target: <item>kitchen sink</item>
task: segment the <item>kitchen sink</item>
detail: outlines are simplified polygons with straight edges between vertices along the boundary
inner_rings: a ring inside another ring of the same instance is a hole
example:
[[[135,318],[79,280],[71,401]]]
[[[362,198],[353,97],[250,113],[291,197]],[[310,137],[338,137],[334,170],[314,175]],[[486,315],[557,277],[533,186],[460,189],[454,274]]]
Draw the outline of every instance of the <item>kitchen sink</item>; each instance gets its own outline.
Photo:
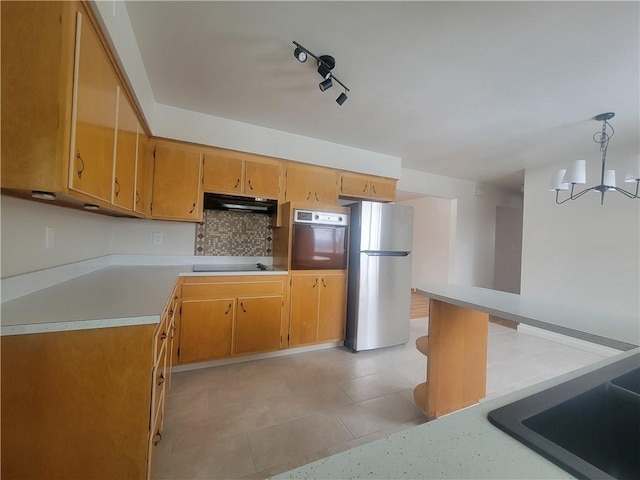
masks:
[[[593,479],[640,479],[640,353],[612,364],[490,412],[488,416],[491,423],[579,478]]]

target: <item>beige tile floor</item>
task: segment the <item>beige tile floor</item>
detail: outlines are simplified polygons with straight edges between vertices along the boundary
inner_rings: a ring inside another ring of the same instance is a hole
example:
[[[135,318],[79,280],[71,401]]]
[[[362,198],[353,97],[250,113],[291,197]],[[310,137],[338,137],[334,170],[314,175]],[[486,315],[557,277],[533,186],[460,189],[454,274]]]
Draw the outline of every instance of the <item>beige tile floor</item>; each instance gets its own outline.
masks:
[[[413,319],[411,323],[411,341],[405,345],[352,354],[344,347],[178,373],[174,374],[166,408],[165,427],[153,474],[155,479],[221,479],[264,478],[425,422],[422,412],[413,404],[413,387],[425,379],[426,360],[415,348],[415,338],[426,334],[427,319]],[[491,398],[575,369],[604,358],[595,354],[522,333],[500,325],[490,324],[488,354],[487,397]]]

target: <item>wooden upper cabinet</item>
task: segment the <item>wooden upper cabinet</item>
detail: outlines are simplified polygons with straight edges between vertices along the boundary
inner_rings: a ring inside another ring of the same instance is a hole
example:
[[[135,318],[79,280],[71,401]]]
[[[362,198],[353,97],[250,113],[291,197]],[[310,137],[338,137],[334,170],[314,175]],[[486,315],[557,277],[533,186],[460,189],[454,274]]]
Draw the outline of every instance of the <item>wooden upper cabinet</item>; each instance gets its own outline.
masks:
[[[370,178],[365,175],[346,173],[340,174],[339,187],[340,195],[362,197],[370,197]]]
[[[153,194],[151,214],[154,218],[160,219],[197,222],[202,220],[202,191],[201,187],[202,169],[202,156],[194,147],[171,142],[157,142],[154,153]]]
[[[287,167],[285,197],[285,202],[298,202],[328,204],[337,204],[336,171],[331,169],[303,164],[289,163]]]
[[[134,193],[135,187],[136,165],[138,157],[138,131],[139,127],[137,117],[126,96],[123,90],[119,88],[117,135],[116,150],[113,181],[112,199],[112,203],[128,210],[133,210],[134,206]]]
[[[395,201],[396,185],[396,180],[389,178],[372,176],[348,172],[342,172],[338,174],[339,178],[339,195],[341,196],[376,200],[391,201]]]
[[[116,115],[118,96],[118,79],[109,60],[104,51],[99,36],[88,20],[84,20],[82,13],[78,13],[76,52],[77,63],[75,69],[72,121],[72,146],[70,154],[69,188],[92,197],[111,202],[114,150],[114,140],[116,129]]]
[[[149,138],[143,130],[138,131],[138,142],[136,166],[134,197],[134,211],[145,216],[150,216],[150,210],[152,186],[153,174],[153,163],[150,150]]]
[[[243,187],[243,161],[240,159],[227,157],[220,155],[205,154],[204,163],[204,190],[208,191],[221,192],[233,194],[238,194],[242,193]]]
[[[245,194],[258,197],[277,199],[279,195],[282,167],[282,162],[277,161],[265,162],[245,161]]]
[[[235,195],[279,199],[282,166],[283,162],[279,160],[258,157],[254,155],[216,149],[210,152],[205,152],[204,171],[204,190],[217,193],[223,193]]]
[[[371,194],[371,198],[376,199],[388,201],[395,201],[396,195],[396,186],[397,180],[395,179],[379,177],[372,177],[371,182],[370,190]]]

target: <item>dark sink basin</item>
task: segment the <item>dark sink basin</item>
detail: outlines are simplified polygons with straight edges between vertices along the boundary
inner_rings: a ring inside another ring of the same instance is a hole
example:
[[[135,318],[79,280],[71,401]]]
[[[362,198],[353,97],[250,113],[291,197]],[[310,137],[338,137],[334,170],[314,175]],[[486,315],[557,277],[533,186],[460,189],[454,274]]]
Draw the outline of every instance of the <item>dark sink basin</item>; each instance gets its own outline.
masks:
[[[597,478],[640,479],[640,353],[603,368],[490,412],[489,420],[495,425],[579,478]]]

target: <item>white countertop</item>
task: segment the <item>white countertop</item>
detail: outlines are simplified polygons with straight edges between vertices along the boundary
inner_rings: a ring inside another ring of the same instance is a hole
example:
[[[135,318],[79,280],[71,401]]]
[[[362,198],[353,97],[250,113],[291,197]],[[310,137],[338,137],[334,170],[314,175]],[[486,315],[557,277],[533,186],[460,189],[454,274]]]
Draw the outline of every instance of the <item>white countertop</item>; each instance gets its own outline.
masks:
[[[522,398],[637,353],[640,349],[635,349],[604,360],[595,364],[498,398],[484,401],[474,406],[361,446],[272,477],[276,479],[351,479],[355,478],[386,479],[557,479],[575,478],[570,474],[489,423],[487,416],[488,412]]]
[[[191,264],[177,265],[111,265],[70,279],[2,303],[0,335],[10,335],[124,326],[158,323],[178,276],[271,275],[287,275],[287,271],[213,272],[193,272]],[[37,273],[28,275],[34,278]]]
[[[444,284],[440,285],[425,285],[417,287],[419,292],[431,298],[464,307],[488,313],[506,319],[620,350],[627,350],[640,346],[640,317],[632,317],[613,316],[605,311],[584,310],[579,307],[563,305],[548,299],[546,300],[530,299],[517,294],[476,287]]]

